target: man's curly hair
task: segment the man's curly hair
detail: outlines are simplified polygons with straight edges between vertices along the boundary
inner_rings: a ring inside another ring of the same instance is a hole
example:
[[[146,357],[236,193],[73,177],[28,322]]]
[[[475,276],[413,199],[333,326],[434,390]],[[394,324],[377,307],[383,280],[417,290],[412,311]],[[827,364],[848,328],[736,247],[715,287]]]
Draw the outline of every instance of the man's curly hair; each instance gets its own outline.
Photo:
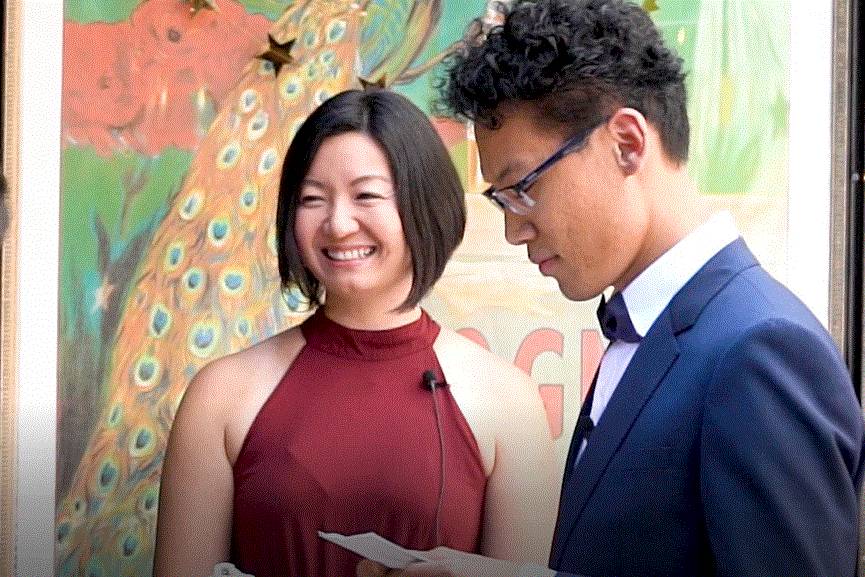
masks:
[[[538,106],[538,121],[549,126],[566,126],[570,132],[598,123],[622,106],[639,110],[659,131],[665,151],[674,160],[683,164],[688,156],[689,132],[682,60],[664,44],[659,32],[646,12],[627,0],[514,0],[512,4],[501,2],[497,7],[503,18],[502,23],[485,32],[476,21],[466,35],[464,48],[451,57],[446,77],[442,80],[440,105],[457,117],[477,122],[494,129],[501,124],[499,104],[531,101]]]

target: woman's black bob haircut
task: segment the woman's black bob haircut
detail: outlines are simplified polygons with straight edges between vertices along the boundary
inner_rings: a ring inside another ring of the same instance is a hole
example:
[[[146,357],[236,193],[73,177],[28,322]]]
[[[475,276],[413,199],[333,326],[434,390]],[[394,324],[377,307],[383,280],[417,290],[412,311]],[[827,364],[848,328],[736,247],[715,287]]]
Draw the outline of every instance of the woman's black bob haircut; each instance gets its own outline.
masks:
[[[325,101],[302,124],[292,141],[283,163],[277,204],[276,229],[278,266],[283,290],[295,284],[314,307],[321,304],[325,289],[303,264],[294,235],[294,224],[301,185],[319,148],[327,138],[350,132],[359,132],[370,137],[380,145],[387,157],[395,184],[398,209],[413,268],[412,286],[406,300],[398,309],[408,310],[416,306],[442,274],[450,257],[463,238],[466,214],[464,193],[460,180],[444,144],[423,112],[403,96],[386,90],[370,89],[342,92]]]

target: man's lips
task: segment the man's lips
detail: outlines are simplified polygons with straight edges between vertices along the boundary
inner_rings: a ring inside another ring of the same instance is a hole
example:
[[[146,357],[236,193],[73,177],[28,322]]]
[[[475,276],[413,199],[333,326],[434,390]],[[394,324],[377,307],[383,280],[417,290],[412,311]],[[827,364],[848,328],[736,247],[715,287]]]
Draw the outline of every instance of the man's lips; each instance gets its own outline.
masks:
[[[556,258],[556,255],[530,256],[530,261],[537,265],[541,273],[545,275],[549,273],[549,270]]]

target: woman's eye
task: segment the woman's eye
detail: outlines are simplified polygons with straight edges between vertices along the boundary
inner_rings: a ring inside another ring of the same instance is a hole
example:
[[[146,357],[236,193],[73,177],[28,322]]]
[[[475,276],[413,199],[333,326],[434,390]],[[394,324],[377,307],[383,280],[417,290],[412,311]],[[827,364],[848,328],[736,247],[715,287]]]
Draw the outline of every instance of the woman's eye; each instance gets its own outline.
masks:
[[[356,199],[362,201],[368,201],[379,200],[385,198],[385,196],[379,193],[369,192],[362,192],[357,194]]]
[[[299,204],[305,207],[316,206],[321,205],[324,201],[323,197],[316,195],[310,195],[302,195],[299,200]]]

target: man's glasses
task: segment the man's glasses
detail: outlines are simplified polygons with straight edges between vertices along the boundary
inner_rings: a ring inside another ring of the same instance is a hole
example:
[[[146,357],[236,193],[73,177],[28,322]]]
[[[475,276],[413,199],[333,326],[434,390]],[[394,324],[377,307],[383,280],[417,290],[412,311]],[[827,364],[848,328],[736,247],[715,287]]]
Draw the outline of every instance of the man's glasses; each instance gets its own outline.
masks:
[[[591,126],[581,131],[574,136],[565,141],[561,148],[553,154],[536,168],[519,181],[512,185],[498,189],[493,186],[481,193],[502,210],[508,210],[519,215],[526,215],[536,203],[527,193],[529,189],[538,179],[542,174],[567,155],[582,147],[590,134],[603,122]]]

